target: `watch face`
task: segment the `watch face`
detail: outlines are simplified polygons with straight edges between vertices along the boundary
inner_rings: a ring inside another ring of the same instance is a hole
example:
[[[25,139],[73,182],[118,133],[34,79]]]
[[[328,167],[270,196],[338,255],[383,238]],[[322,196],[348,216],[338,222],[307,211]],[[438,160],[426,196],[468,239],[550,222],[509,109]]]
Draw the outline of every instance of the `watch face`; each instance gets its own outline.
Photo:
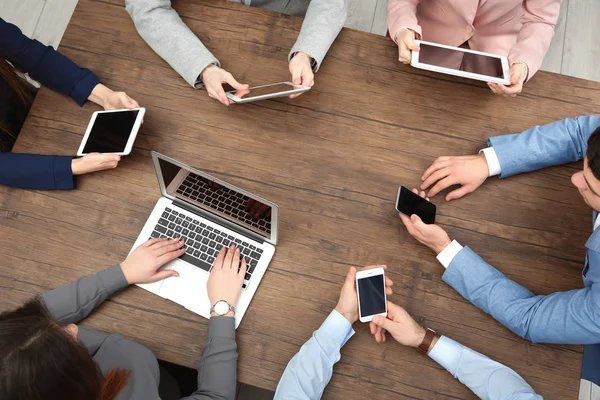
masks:
[[[220,315],[224,315],[228,313],[229,311],[229,306],[226,301],[221,300],[215,304],[214,310],[216,314]]]

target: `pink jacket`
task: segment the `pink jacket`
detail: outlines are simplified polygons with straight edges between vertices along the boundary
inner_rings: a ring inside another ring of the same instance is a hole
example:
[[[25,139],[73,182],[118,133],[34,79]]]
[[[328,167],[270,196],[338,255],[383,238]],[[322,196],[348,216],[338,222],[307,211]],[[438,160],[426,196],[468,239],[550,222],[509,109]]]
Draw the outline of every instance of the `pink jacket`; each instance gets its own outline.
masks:
[[[558,17],[562,0],[388,0],[388,27],[390,35],[394,39],[400,28],[404,27],[414,30],[423,40],[455,46],[468,42],[470,49],[502,55],[507,55],[510,63],[525,62],[529,69],[528,79],[538,71],[551,42]]]

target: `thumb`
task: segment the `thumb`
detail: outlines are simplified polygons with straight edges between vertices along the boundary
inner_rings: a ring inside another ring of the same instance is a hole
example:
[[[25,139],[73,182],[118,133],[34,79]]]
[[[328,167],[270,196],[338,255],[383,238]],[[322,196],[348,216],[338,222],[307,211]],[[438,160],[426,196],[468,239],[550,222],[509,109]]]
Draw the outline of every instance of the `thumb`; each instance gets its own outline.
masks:
[[[292,71],[292,83],[295,85],[301,85],[302,83],[302,79],[301,70],[298,70],[297,68]]]
[[[355,267],[351,267],[346,277],[344,285],[347,285],[354,286],[355,281],[356,277],[356,273],[357,271]]]
[[[178,271],[172,270],[163,270],[155,273],[152,277],[154,281],[157,281],[165,279],[171,277],[178,277],[179,275]]]
[[[421,219],[417,214],[413,214],[410,218],[413,225],[417,230],[422,231],[425,226],[425,225]]]
[[[375,325],[384,329],[388,331],[390,331],[391,326],[393,322],[386,318],[381,316],[376,316],[374,317],[373,317],[372,321]]]
[[[247,87],[249,85],[241,84],[231,75],[227,75],[225,79],[225,82],[232,86],[235,89],[243,89]]]
[[[518,69],[515,73],[511,75],[511,85],[515,85],[520,83],[523,80],[524,76],[524,72],[522,69]]]

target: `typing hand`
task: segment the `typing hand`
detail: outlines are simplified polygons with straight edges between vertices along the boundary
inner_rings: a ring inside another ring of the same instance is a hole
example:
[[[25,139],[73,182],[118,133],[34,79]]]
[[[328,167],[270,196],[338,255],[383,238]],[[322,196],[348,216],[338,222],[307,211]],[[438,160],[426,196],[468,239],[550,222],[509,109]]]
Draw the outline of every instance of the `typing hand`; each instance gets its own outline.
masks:
[[[382,316],[375,316],[370,323],[370,331],[374,336],[376,341],[380,343],[386,341],[386,331],[390,333],[397,342],[403,345],[417,348],[422,342],[425,336],[425,329],[416,322],[408,313],[405,309],[389,301],[387,303],[387,318]]]
[[[409,217],[401,213],[399,215],[410,235],[414,237],[416,240],[432,249],[437,255],[452,242],[451,241],[447,233],[440,227],[434,224],[426,224],[415,214]],[[417,189],[413,189],[413,192],[428,200],[425,196],[424,192],[419,193]]]
[[[71,166],[73,175],[80,175],[92,172],[103,170],[116,168],[120,160],[120,156],[113,154],[90,153],[81,158],[72,160]]]
[[[161,267],[185,253],[184,242],[181,240],[172,240],[163,238],[161,239],[152,239],[138,246],[120,265],[128,284],[142,284],[155,282],[173,276],[178,276],[177,272],[173,270],[159,270]]]
[[[235,307],[241,292],[246,270],[246,260],[241,256],[239,248],[233,245],[228,249],[223,247],[215,261],[210,273],[207,285],[208,295],[211,306],[219,301],[224,300],[230,305]],[[238,270],[240,263],[240,259],[242,260],[240,269]]]
[[[407,28],[402,28],[396,35],[396,41],[398,45],[399,53],[399,61],[404,64],[410,64],[412,56],[412,51],[418,51],[420,50],[419,46],[415,43],[415,32]]]
[[[238,91],[249,89],[247,84],[241,84],[228,72],[215,65],[210,65],[204,69],[201,75],[202,80],[207,90],[209,97],[216,99],[226,106],[230,106],[230,101],[227,97],[222,85],[226,83]]]
[[[308,55],[302,52],[298,52],[292,59],[289,64],[289,69],[292,76],[292,82],[294,85],[310,87],[314,86],[314,73],[311,66],[312,58]],[[300,95],[301,93],[289,95],[290,98],[294,98]]]
[[[358,304],[358,297],[356,291],[356,276],[357,270],[355,267],[351,267],[345,279],[344,285],[343,285],[338,303],[334,310],[338,311],[343,316],[352,324],[359,319]],[[392,289],[393,282],[386,275],[386,293],[389,295],[393,294]],[[369,266],[364,268],[364,270],[381,267],[387,270],[387,266],[383,265],[376,265],[374,266]]]
[[[527,72],[527,68],[525,64],[521,62],[512,64],[510,68],[511,80],[511,85],[508,86],[496,83],[487,83],[493,93],[509,97],[515,97],[522,92],[523,86],[526,78]]]
[[[439,157],[434,162],[425,172],[421,178],[423,182],[421,186],[421,190],[426,190],[434,184],[435,184],[429,191],[428,196],[432,197],[451,186],[458,185],[461,187],[452,191],[445,197],[446,201],[454,200],[460,198],[473,191],[483,184],[489,175],[489,170],[485,155],[482,153],[477,155],[454,157]]]

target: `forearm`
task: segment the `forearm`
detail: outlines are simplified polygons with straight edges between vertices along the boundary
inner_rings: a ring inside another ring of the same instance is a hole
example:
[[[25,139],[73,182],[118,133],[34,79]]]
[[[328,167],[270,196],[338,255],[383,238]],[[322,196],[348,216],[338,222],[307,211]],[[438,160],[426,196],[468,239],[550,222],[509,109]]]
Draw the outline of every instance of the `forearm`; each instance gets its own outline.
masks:
[[[422,34],[422,30],[418,22],[416,15],[417,11],[417,7],[421,0],[389,0],[387,7],[387,22],[389,34],[394,41],[399,30],[404,27],[408,28],[416,32],[420,37]]]
[[[186,26],[177,13],[171,6],[171,0],[126,0],[126,7],[140,35],[157,54],[161,57],[193,87],[200,87],[197,81],[201,73],[208,65],[213,64],[219,65],[218,61],[191,30]]]
[[[274,400],[285,400],[316,399],[320,398],[332,375],[334,365],[341,359],[340,350],[354,333],[349,321],[336,311],[333,311],[321,326],[303,346],[288,364],[277,387]]]
[[[211,399],[228,400],[234,400],[236,395],[237,381],[237,362],[238,356],[235,335],[235,319],[232,317],[211,317],[209,321],[209,331],[207,340],[202,353],[202,357],[198,369],[198,390],[190,396],[185,398],[187,400],[207,400]]]
[[[10,153],[0,153],[0,184],[8,186],[28,189],[43,190],[63,190],[74,189],[75,185],[71,165],[73,157],[69,156],[36,155],[32,154]]]
[[[298,38],[289,55],[290,60],[295,53],[300,52],[306,53],[316,61],[314,72],[318,70],[326,54],[343,27],[347,16],[347,7],[346,0],[312,0],[309,6]]]
[[[587,141],[589,137],[600,124],[600,118],[595,116],[581,116],[574,118],[569,118],[541,126],[537,126],[518,134],[505,135],[492,137],[488,140],[488,144],[493,147],[500,163],[502,178],[521,173],[537,170],[547,167],[578,161],[584,158],[587,148]]]
[[[524,379],[511,369],[446,337],[442,336],[429,352],[429,356],[475,393],[478,397],[493,400],[503,400],[507,399],[520,400],[534,400],[541,399]]]
[[[113,295],[125,289],[128,285],[120,266],[116,265],[94,275],[83,277],[74,282],[68,284],[57,288],[43,295],[43,299],[52,316],[62,325],[73,323],[77,323],[89,315],[92,311],[104,301]]]

